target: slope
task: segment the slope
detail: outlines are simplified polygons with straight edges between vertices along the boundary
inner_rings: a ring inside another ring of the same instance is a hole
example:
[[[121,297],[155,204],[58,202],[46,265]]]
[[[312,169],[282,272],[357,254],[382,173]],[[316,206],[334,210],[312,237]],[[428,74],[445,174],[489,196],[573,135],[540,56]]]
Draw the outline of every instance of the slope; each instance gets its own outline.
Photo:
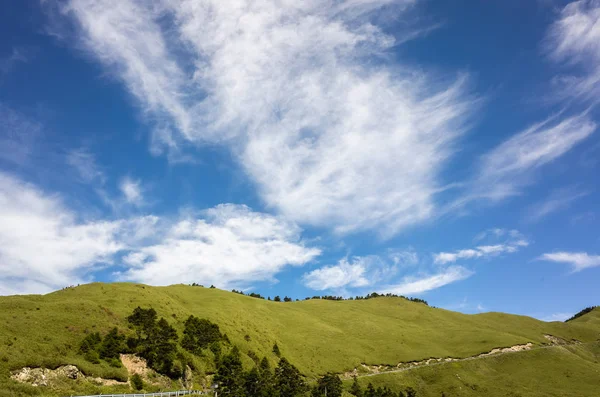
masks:
[[[95,283],[67,289],[43,296],[13,296],[0,298],[0,383],[7,382],[11,370],[27,366],[55,366],[71,363],[79,366],[84,372],[119,378],[126,376],[122,370],[86,363],[77,353],[77,346],[87,331],[106,332],[115,325],[127,332],[126,316],[137,306],[156,308],[159,316],[164,317],[181,333],[185,319],[191,314],[214,321],[245,354],[251,350],[259,356],[267,356],[273,360],[272,347],[276,342],[282,353],[305,374],[313,377],[328,371],[341,372],[352,369],[362,363],[395,365],[399,362],[419,360],[431,357],[467,357],[497,348],[527,343],[541,344],[548,343],[544,335],[548,334],[568,340],[593,341],[599,338],[598,309],[569,323],[546,323],[528,317],[497,313],[468,315],[430,307],[398,298],[382,298],[354,301],[313,300],[287,303],[267,301],[220,290],[180,285],[165,287],[153,287],[126,283],[106,284]]]

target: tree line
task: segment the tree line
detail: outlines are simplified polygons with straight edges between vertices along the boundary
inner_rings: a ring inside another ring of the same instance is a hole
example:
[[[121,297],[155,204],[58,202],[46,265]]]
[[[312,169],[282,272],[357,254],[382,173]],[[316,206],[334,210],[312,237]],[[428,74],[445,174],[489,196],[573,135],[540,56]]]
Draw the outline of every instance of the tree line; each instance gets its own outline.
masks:
[[[576,319],[584,315],[589,313],[599,306],[592,306],[584,309],[574,315],[565,321],[566,322],[568,322]]]
[[[353,300],[364,300],[383,297],[388,297],[399,298],[418,303],[422,303],[426,305],[429,305],[427,301],[419,298],[408,297],[391,293],[381,294],[374,292],[363,296],[347,297],[328,295],[317,295],[310,297],[305,297],[304,300],[332,300],[336,301]],[[277,302],[290,302],[295,301],[290,297],[286,296],[282,299],[279,295],[274,297],[272,300],[270,296],[266,297],[266,298],[260,294],[252,292],[246,293],[240,290],[232,289],[231,292],[250,297]],[[203,287],[203,285],[192,282],[191,286]],[[212,284],[210,288],[216,288]],[[299,298],[294,300],[299,302]]]

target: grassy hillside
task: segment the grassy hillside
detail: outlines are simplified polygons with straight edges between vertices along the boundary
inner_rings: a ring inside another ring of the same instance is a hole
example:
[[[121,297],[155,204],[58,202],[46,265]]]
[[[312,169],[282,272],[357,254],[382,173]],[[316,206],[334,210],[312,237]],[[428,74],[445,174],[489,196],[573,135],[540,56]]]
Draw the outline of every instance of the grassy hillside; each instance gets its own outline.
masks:
[[[87,330],[105,333],[115,325],[127,332],[126,318],[136,306],[154,307],[160,317],[165,317],[181,334],[184,320],[191,314],[214,321],[245,354],[252,349],[258,356],[267,356],[275,361],[271,346],[276,342],[282,353],[305,374],[312,377],[330,371],[341,372],[353,369],[362,363],[395,365],[399,362],[419,360],[431,357],[467,357],[496,348],[531,342],[538,344],[548,343],[543,334],[549,334],[568,340],[591,342],[600,338],[600,309],[567,323],[546,323],[527,317],[496,313],[469,315],[433,308],[399,298],[382,298],[354,301],[313,300],[287,303],[267,301],[215,289],[187,286],[153,287],[131,284],[96,284],[67,289],[43,296],[22,296],[0,297],[0,390],[12,384],[8,379],[11,370],[27,366],[56,366],[69,363],[77,365],[87,373],[120,378],[126,377],[124,370],[89,364],[77,354],[77,347]],[[210,371],[210,365],[206,363],[205,370]]]
[[[395,391],[403,390],[408,386],[415,388],[421,397],[438,397],[443,394],[449,397],[474,397],[479,396],[502,397],[553,397],[590,397],[599,395],[600,375],[600,343],[595,342],[581,345],[557,346],[476,360],[459,362],[415,369],[408,372],[384,374],[359,379],[359,384],[365,389],[370,381],[374,387],[388,387]]]

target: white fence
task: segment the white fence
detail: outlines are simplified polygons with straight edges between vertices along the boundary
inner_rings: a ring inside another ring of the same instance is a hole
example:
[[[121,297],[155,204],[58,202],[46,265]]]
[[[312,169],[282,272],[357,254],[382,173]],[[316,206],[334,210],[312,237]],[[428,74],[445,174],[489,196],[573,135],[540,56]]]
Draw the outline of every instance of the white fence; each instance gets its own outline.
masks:
[[[193,395],[203,395],[204,393],[200,391],[191,391],[186,391],[161,392],[155,393],[147,393],[125,394],[105,394],[99,395],[77,396],[80,397],[175,397]]]

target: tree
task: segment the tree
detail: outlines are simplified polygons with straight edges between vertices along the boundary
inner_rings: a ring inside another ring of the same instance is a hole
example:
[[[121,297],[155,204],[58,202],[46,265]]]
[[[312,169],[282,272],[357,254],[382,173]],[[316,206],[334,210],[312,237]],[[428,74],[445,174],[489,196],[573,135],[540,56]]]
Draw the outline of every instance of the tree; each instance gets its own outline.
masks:
[[[181,372],[178,368],[173,369],[174,357],[177,351],[177,347],[176,343],[178,338],[176,330],[163,318],[156,322],[157,315],[155,309],[142,309],[138,306],[127,319],[128,321],[136,331],[137,336],[137,340],[128,339],[128,346],[133,349],[142,357],[146,359],[150,367],[160,373],[173,377],[179,377]]]
[[[93,351],[97,350],[98,347],[102,341],[102,337],[100,336],[99,332],[95,332],[87,335],[80,344],[79,352],[83,354]]]
[[[275,343],[272,350],[274,354],[278,357],[281,357],[281,353],[279,348],[277,344],[278,343]]]
[[[340,378],[335,374],[328,373],[319,379],[317,383],[312,390],[311,396],[315,397],[319,397],[323,396],[330,397],[340,397],[342,394],[342,382]]]
[[[280,296],[275,296],[274,299],[275,302],[281,302],[281,300]]]
[[[353,383],[350,389],[350,393],[354,395],[356,397],[362,397],[363,395],[362,390],[359,384],[356,376],[354,376],[353,379]]]
[[[406,397],[403,391],[400,390],[398,394],[398,397]]]
[[[119,359],[121,353],[126,350],[125,343],[125,337],[123,334],[119,334],[118,329],[115,327],[105,336],[99,348],[99,354],[100,358],[107,360],[114,359]]]
[[[244,388],[246,396],[253,397],[258,396],[261,390],[261,385],[259,372],[256,366],[251,369],[251,370],[244,374]]]
[[[406,396],[409,397],[416,397],[417,394],[415,389],[411,387],[408,387],[406,390]]]
[[[181,343],[183,348],[195,354],[200,354],[202,349],[206,348],[212,343],[219,341],[222,337],[219,328],[219,326],[206,319],[201,319],[191,315],[185,322],[184,336]]]
[[[383,388],[381,395],[381,397],[396,397],[394,393],[387,387],[387,386]]]
[[[138,306],[131,315],[127,317],[128,322],[132,325],[136,332],[139,342],[144,338],[147,338],[152,331],[155,326],[157,317],[156,311],[152,308],[147,309],[143,309]]]
[[[244,376],[240,353],[236,345],[234,346],[230,353],[223,357],[217,369],[214,380],[219,386],[220,392],[228,396],[235,397],[244,397]]]
[[[282,357],[275,371],[275,387],[278,392],[280,397],[294,397],[307,391],[307,386],[298,369],[289,362],[286,358]]]
[[[258,367],[259,379],[261,386],[260,390],[258,392],[257,397],[270,397],[275,395],[274,388],[274,375],[269,362],[267,358],[263,357]]]
[[[293,299],[287,296],[284,297],[284,302],[291,302],[292,300]]]
[[[367,389],[364,395],[364,397],[376,397],[376,392],[372,384],[370,382],[367,387]]]
[[[171,376],[179,377],[181,374],[172,372],[174,357],[177,351],[177,347],[176,342],[178,338],[176,330],[162,317],[157,324],[155,334],[153,335],[151,347],[153,351],[152,358],[152,364],[149,359],[148,363],[159,372]]]

